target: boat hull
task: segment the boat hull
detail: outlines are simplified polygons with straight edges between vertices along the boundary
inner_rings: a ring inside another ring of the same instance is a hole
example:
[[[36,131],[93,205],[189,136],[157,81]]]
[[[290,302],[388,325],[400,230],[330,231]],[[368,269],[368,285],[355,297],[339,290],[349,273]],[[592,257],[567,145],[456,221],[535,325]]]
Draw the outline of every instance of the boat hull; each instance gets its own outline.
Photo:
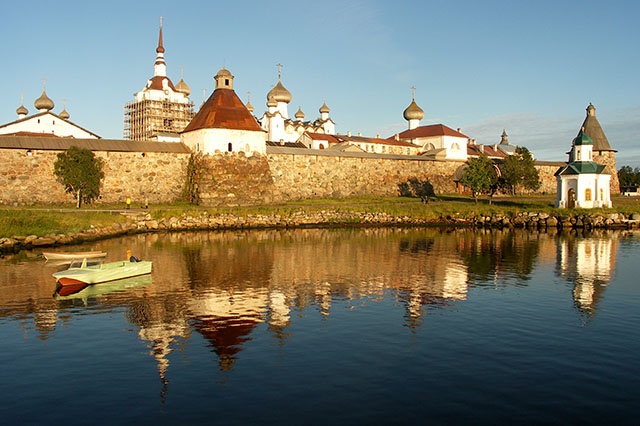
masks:
[[[149,274],[152,272],[152,261],[133,262],[121,261],[98,265],[98,267],[71,268],[53,274],[59,284],[63,286],[69,285],[90,284],[96,284]]]
[[[70,260],[87,258],[89,259],[105,257],[107,252],[97,251],[91,251],[89,252],[43,252],[42,255],[48,260]]]

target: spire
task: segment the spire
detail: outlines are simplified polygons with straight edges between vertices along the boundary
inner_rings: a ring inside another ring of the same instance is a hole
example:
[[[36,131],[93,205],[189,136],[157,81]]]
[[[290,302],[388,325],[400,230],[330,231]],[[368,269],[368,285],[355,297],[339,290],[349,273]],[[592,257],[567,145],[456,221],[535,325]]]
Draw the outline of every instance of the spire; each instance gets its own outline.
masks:
[[[254,107],[251,105],[250,100],[250,96],[251,92],[249,91],[247,92],[248,98],[247,98],[248,100],[246,106],[246,107],[249,111],[249,112],[253,114],[254,110]]]
[[[507,132],[506,134],[506,129],[503,129],[502,135],[501,136],[501,140],[500,144],[504,144],[507,145],[509,144],[508,137]]]
[[[586,109],[586,117],[581,127],[581,132],[593,140],[593,151],[614,151],[611,147],[605,134],[596,116],[595,112],[596,108],[590,103]],[[580,135],[580,131],[578,135]]]
[[[159,37],[158,46],[156,50],[157,55],[156,60],[154,66],[154,76],[159,76],[166,77],[166,64],[164,58],[164,54],[165,50],[163,46],[162,23],[162,17],[160,17],[160,22]]]

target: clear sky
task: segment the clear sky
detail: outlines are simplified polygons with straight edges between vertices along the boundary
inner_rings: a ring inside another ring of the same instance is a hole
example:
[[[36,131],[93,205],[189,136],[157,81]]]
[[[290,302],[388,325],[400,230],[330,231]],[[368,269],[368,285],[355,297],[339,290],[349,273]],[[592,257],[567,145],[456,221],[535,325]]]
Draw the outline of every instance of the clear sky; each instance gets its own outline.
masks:
[[[282,81],[293,97],[288,109],[291,116],[300,106],[308,119],[316,119],[325,100],[339,132],[387,137],[408,127],[401,114],[411,101],[411,86],[416,85],[416,102],[426,112],[421,124],[444,124],[486,144],[498,143],[504,127],[512,144],[528,146],[539,160],[563,160],[584,118],[589,101],[597,107],[596,114],[613,148],[618,150],[617,164],[640,166],[640,47],[640,1],[363,1],[147,1],[96,1],[52,1],[5,2],[0,19],[1,61],[0,70],[0,123],[15,121],[21,93],[25,94],[25,106],[34,114],[33,101],[42,94],[42,77],[46,78],[47,95],[55,101],[54,113],[60,113],[64,97],[71,121],[106,138],[123,138],[123,107],[153,74],[160,15],[163,19],[165,55],[169,77],[177,84],[182,66],[196,106],[201,104],[203,87],[209,97],[214,87],[213,76],[223,65],[233,73],[236,92],[246,103],[248,90],[258,116],[266,109],[266,94],[277,81],[277,63],[283,63]]]

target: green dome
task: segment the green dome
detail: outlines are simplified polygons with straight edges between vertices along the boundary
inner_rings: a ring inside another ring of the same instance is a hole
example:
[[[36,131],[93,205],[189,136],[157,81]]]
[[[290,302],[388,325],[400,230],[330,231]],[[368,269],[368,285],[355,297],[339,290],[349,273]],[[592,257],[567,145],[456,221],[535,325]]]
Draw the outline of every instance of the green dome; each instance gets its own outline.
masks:
[[[573,145],[575,146],[588,145],[593,145],[593,140],[583,132],[584,129],[582,129],[577,136],[573,141]]]

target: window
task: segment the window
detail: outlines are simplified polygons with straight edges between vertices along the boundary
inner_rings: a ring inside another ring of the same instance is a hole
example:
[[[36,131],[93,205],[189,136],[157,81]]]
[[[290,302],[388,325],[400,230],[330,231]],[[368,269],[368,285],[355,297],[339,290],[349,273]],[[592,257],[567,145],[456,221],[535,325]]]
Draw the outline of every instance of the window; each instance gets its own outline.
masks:
[[[248,153],[250,152],[250,148],[249,144],[246,144],[245,147],[245,152]]]
[[[229,86],[229,79],[225,79],[225,85],[228,86]]]
[[[232,152],[232,143],[228,143],[228,152]]]
[[[589,160],[592,160],[592,153],[590,150],[589,155]]]
[[[601,188],[600,191],[600,197],[601,201],[604,200],[603,192],[603,188]]]
[[[590,188],[587,188],[585,191],[585,201],[591,201],[592,199],[592,192]]]

